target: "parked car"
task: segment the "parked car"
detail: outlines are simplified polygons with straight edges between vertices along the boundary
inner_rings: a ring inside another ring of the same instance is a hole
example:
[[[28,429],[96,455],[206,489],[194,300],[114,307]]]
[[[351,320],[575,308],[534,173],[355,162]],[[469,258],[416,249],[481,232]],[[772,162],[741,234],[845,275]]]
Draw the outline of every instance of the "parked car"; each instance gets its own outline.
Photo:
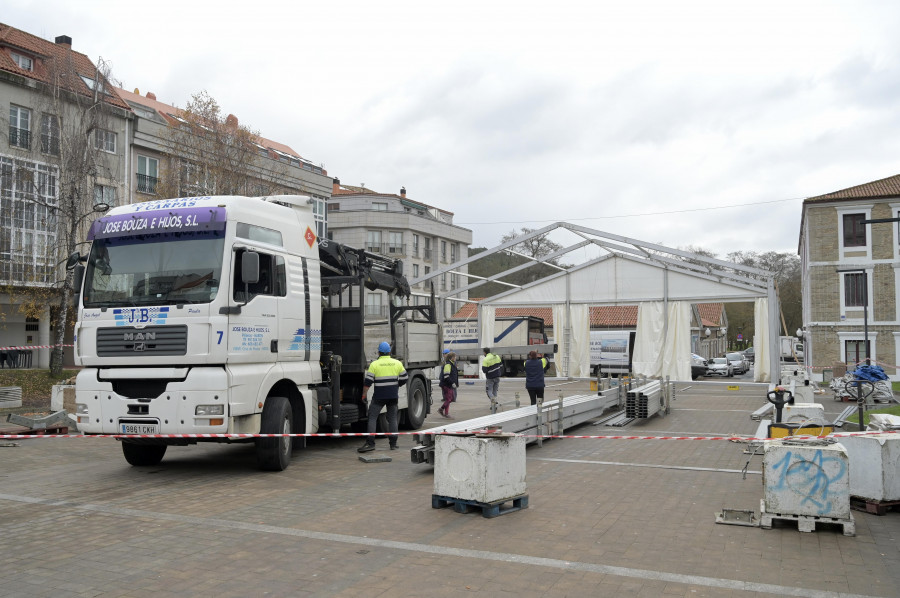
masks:
[[[749,347],[743,351],[744,356],[745,356],[750,363],[755,363],[755,351],[754,347]]]
[[[701,356],[696,354],[691,354],[691,373],[692,379],[696,380],[698,377],[707,375],[707,360]]]
[[[708,361],[708,375],[713,375],[725,377],[732,377],[734,373],[733,367],[729,361],[729,360],[724,357],[717,357]]]
[[[725,355],[726,359],[730,362],[733,368],[733,372],[736,374],[742,374],[748,371],[751,365],[742,352],[730,352]]]

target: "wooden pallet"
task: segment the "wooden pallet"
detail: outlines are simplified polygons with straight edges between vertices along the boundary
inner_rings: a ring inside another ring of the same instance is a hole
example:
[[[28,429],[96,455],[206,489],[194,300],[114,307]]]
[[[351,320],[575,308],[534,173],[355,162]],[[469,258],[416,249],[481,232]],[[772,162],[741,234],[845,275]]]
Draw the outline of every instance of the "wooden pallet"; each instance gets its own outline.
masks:
[[[881,501],[863,498],[862,497],[850,496],[850,505],[853,509],[881,516],[886,515],[889,510],[900,510],[900,501]]]
[[[488,518],[492,518],[504,514],[528,508],[528,495],[523,495],[502,500],[486,503],[475,501],[437,495],[432,495],[432,508],[445,508],[452,505],[456,512],[465,514],[469,512],[470,508],[476,507],[481,509],[483,517]],[[512,506],[506,507],[502,505],[511,502]]]
[[[820,523],[824,524],[837,525],[842,527],[843,535],[848,536],[855,536],[855,522],[852,515],[847,519],[842,519],[820,516],[810,516],[789,514],[769,513],[765,512],[765,499],[761,500],[760,528],[764,529],[772,529],[774,521],[796,521],[799,532],[812,532],[816,531],[816,524]]]

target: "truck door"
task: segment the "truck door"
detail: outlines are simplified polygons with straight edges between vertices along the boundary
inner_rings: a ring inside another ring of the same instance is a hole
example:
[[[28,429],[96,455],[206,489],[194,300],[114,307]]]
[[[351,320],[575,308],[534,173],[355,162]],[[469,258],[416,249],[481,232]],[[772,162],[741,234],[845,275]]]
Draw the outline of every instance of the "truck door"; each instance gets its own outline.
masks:
[[[271,363],[276,361],[277,354],[274,350],[272,341],[278,338],[278,297],[284,295],[283,266],[280,270],[282,276],[277,276],[276,256],[262,251],[239,248],[235,253],[232,294],[231,301],[235,304],[242,304],[240,313],[231,315],[229,319],[228,340],[229,363]],[[255,283],[243,284],[241,274],[243,257],[249,250],[259,254],[259,280]]]

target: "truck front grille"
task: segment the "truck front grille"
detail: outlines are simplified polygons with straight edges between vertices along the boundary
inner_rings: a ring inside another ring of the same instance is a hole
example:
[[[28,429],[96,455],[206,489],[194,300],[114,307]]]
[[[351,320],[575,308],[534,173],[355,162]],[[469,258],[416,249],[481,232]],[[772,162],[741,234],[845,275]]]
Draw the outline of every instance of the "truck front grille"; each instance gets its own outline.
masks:
[[[151,356],[172,356],[185,355],[187,348],[187,325],[174,325],[172,326],[148,326],[141,329],[130,327],[98,328],[97,333],[97,355],[103,357],[119,357],[123,356],[136,357],[144,355]]]

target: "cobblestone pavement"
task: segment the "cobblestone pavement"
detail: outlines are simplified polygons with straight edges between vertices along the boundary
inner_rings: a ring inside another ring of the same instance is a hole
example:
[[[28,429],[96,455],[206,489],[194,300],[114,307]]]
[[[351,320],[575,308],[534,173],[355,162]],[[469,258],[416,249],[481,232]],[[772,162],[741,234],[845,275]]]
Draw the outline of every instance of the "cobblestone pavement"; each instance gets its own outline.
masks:
[[[758,509],[763,493],[760,456],[752,458],[745,478],[745,443],[724,441],[553,439],[527,449],[528,508],[492,519],[431,507],[433,469],[409,463],[408,450],[389,452],[383,438],[374,454],[393,457],[391,462],[365,464],[356,458],[360,438],[312,439],[283,473],[257,472],[252,445],[211,444],[170,448],[161,466],[142,468],[127,466],[115,439],[40,439],[0,447],[0,596],[118,596],[162,598],[172,596],[454,596],[468,594],[522,598],[532,596],[899,596],[900,588],[900,512],[879,516],[854,511],[857,537],[844,537],[839,527],[821,526],[813,533],[801,533],[789,522],[769,530],[715,524],[715,513],[723,508]],[[695,384],[678,394],[671,413],[623,429],[634,435],[751,435],[758,426],[748,415],[763,403],[762,391],[747,391],[744,380],[711,386]],[[488,414],[482,383],[464,384],[450,414],[459,419]],[[549,381],[547,399],[587,393],[587,383]],[[502,380],[501,400],[512,403],[516,392],[527,402],[521,380]],[[584,425],[577,434],[622,434],[621,428]],[[821,401],[832,416],[842,408],[829,397]],[[434,413],[425,424],[430,427],[446,420]],[[400,447],[410,449],[413,440],[404,436]]]

